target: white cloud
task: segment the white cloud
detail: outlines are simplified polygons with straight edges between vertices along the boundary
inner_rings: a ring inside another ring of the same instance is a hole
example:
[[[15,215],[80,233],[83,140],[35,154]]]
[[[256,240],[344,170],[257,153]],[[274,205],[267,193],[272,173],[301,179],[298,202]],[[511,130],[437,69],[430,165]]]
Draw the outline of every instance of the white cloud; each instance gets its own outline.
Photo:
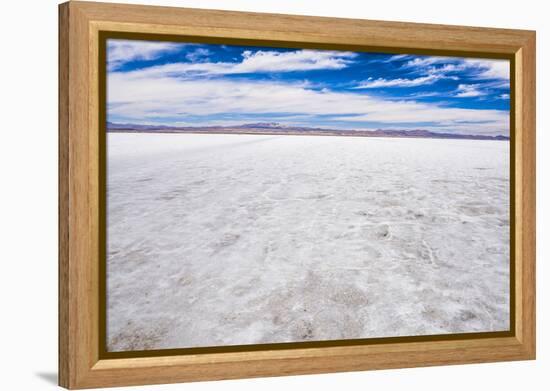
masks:
[[[371,78],[361,82],[354,88],[372,88],[395,87],[414,87],[426,85],[430,85],[442,79],[447,79],[458,80],[459,78],[454,75],[449,75],[450,72],[455,72],[462,69],[461,65],[453,64],[448,64],[438,67],[433,65],[450,59],[445,57],[427,57],[425,58],[415,58],[405,63],[405,68],[416,68],[418,73],[423,75],[415,78],[401,78],[391,79],[379,78],[375,79]],[[394,56],[389,59],[401,58],[405,58],[409,56]]]
[[[267,51],[259,51],[255,52],[247,51],[243,52],[243,61],[236,68],[236,73],[253,72],[269,72],[300,71],[324,69],[341,69],[346,67],[357,54],[352,52],[332,51],[302,50],[285,52]]]
[[[200,47],[188,53],[185,57],[189,60],[194,62],[203,59],[204,57],[208,57],[212,53],[208,49]]]
[[[224,124],[215,116],[226,115],[259,115],[265,113],[272,113],[289,118],[293,116],[314,116],[322,115],[329,120],[339,121],[364,126],[361,122],[382,123],[386,126],[398,127],[405,124],[424,123],[422,127],[437,131],[494,134],[508,134],[509,116],[508,111],[452,108],[410,100],[380,99],[365,93],[336,92],[325,89],[315,90],[306,82],[294,83],[247,81],[215,78],[211,76],[261,72],[286,72],[322,69],[343,69],[353,62],[357,54],[352,52],[301,50],[282,52],[267,50],[243,52],[241,62],[212,62],[204,61],[209,54],[207,49],[198,48],[188,54],[190,62],[166,64],[128,72],[110,71],[108,77],[108,115],[137,122],[166,120],[172,122],[175,118],[185,124],[189,116],[204,116],[219,124]],[[378,87],[410,87],[431,84],[442,78],[458,78],[450,73],[469,67],[475,69],[480,75],[498,71],[484,63],[457,61],[446,63],[450,59],[442,57],[413,58],[407,64],[425,73],[416,78],[378,79],[369,78],[355,88],[367,89]],[[175,50],[179,45],[145,42],[134,45],[137,41],[114,41],[115,45],[109,48],[110,67],[135,59],[153,59],[167,51]],[[487,83],[493,83],[498,81],[489,81],[481,84],[461,84],[455,93],[457,97],[480,96]],[[476,123],[464,123],[465,119]],[[498,80],[501,84],[507,80]]]
[[[108,90],[109,114],[122,118],[139,120],[177,117],[186,122],[186,116],[213,116],[223,114],[240,115],[270,113],[279,113],[283,115],[328,115],[327,120],[345,121],[353,125],[354,122],[380,122],[388,126],[410,123],[429,123],[422,128],[441,129],[452,132],[468,131],[474,133],[497,134],[508,134],[509,116],[508,111],[451,108],[411,101],[389,101],[363,94],[309,89],[307,84],[296,84],[209,79],[193,80],[163,76],[151,77],[143,74],[139,77],[130,73],[115,73],[108,75]],[[463,124],[465,120],[478,122],[475,126]]]
[[[152,60],[167,52],[175,51],[183,45],[165,42],[135,41],[137,40],[116,40],[108,40],[107,47],[107,60],[109,70],[113,70],[125,63],[136,60]]]
[[[436,64],[449,63],[453,63],[457,61],[456,57],[431,56],[430,56],[424,57],[416,57],[410,60],[405,63],[405,67],[424,67]]]
[[[419,98],[432,97],[444,95],[447,93],[445,92],[439,92],[431,91],[427,91],[425,92],[421,92],[415,93],[408,95],[408,97],[415,98]]]
[[[449,57],[441,57],[432,56],[428,57],[416,57],[408,61],[404,65],[405,68],[417,68],[421,72],[424,68],[442,65],[434,69],[439,73],[444,74],[454,72],[468,70],[474,72],[473,77],[481,79],[496,79],[509,80],[510,76],[510,65],[508,60],[490,59],[480,59]]]
[[[478,84],[459,84],[456,91],[455,97],[463,98],[470,97],[477,97],[482,96],[487,94],[484,91],[480,90],[480,85]]]
[[[362,82],[357,86],[353,88],[360,89],[376,88],[387,87],[412,87],[433,84],[442,77],[435,74],[431,74],[431,75],[420,77],[413,79],[398,78],[396,79],[386,79],[382,78],[374,79],[370,77],[365,81]]]
[[[135,78],[176,76],[180,77],[191,76],[195,77],[200,76],[235,74],[262,72],[281,72],[304,71],[326,69],[341,69],[346,67],[357,54],[352,52],[330,51],[300,50],[287,52],[265,51],[252,52],[247,50],[242,53],[243,58],[241,62],[184,62],[165,64],[129,72],[127,73]]]
[[[509,80],[510,76],[510,65],[508,60],[492,60],[470,59],[465,59],[464,62],[469,68],[473,68],[477,69],[479,73],[475,76],[482,79],[502,79]]]
[[[404,54],[397,54],[399,55],[394,55],[392,56],[388,59],[385,61],[390,62],[396,60],[404,59],[410,57],[410,55]]]

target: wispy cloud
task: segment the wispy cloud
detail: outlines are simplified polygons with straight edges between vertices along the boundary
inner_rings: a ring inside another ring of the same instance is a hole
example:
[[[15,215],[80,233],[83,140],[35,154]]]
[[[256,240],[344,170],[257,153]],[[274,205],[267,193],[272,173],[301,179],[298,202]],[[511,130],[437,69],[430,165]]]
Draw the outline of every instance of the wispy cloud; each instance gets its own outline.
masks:
[[[418,68],[422,69],[422,68],[436,64],[446,64],[455,63],[458,59],[455,57],[431,56],[425,56],[419,57],[409,56],[407,57],[412,58],[404,64],[405,67],[412,68]]]
[[[396,78],[392,79],[380,78],[375,79],[370,77],[366,80],[361,82],[354,88],[374,88],[397,87],[415,87],[429,85],[433,84],[442,79],[448,79],[457,80],[458,76],[449,74],[458,70],[458,66],[454,64],[445,64],[444,66],[438,67],[432,66],[443,58],[438,57],[435,61],[433,58],[417,58],[407,61],[404,68],[413,67],[420,76],[413,78]],[[394,56],[392,58],[406,58],[409,56]]]
[[[421,75],[414,78],[376,78],[370,77],[353,88],[360,89],[366,89],[396,87],[416,87],[430,85],[444,79],[459,80],[457,73],[466,71],[475,79],[488,81],[482,84],[459,84],[454,94],[449,95],[458,98],[471,98],[487,95],[490,88],[505,88],[509,86],[509,62],[497,60],[463,59],[454,57],[415,57],[404,55],[390,56],[391,61],[408,59],[401,67],[411,69],[414,74]],[[435,96],[429,93],[424,96]]]
[[[478,84],[459,84],[455,94],[454,96],[460,98],[478,97],[480,96],[487,95],[485,94],[487,93],[480,89],[480,85]]]
[[[252,73],[283,72],[304,71],[328,69],[336,70],[344,68],[349,65],[357,54],[350,52],[303,50],[286,52],[268,51],[259,51],[253,52],[249,50],[243,51],[241,62],[197,62],[198,55],[205,56],[206,52],[198,53],[196,48],[188,59],[195,61],[173,63],[155,66],[130,72],[135,78],[146,77],[184,76],[191,75],[195,77],[202,75],[222,75]]]
[[[185,45],[166,42],[156,42],[127,40],[108,40],[107,47],[107,52],[108,70],[115,70],[125,63],[137,60],[153,60],[168,52],[175,51],[182,48]]]
[[[265,51],[243,51],[244,60],[235,67],[235,72],[241,73],[248,72],[282,72],[327,69],[341,69],[347,67],[358,54],[352,52],[332,51],[304,50],[287,52]]]
[[[435,65],[437,72],[446,74],[454,72],[468,71],[471,76],[481,79],[496,79],[509,80],[510,75],[509,73],[510,65],[508,60],[503,60],[493,59],[489,60],[483,59],[467,59],[455,57],[435,57],[416,57],[411,59],[404,64],[404,67],[417,69],[420,72],[427,68],[432,69]]]
[[[476,69],[478,71],[475,76],[481,79],[500,79],[509,80],[510,76],[510,66],[509,61],[505,60],[491,60],[469,59],[465,59],[464,62],[468,68],[472,69]]]
[[[203,60],[212,54],[209,49],[204,48],[200,47],[188,53],[185,57],[190,61],[194,62]]]
[[[393,55],[385,60],[387,62],[392,62],[394,61],[403,59],[411,57],[409,56],[411,55],[404,54],[400,54],[398,55]]]
[[[380,78],[374,79],[370,77],[366,80],[361,82],[353,88],[358,89],[380,88],[389,87],[413,87],[432,84],[441,78],[440,76],[434,74],[430,75],[411,79],[400,78],[394,79],[388,79]]]
[[[426,92],[419,92],[407,95],[409,96],[407,97],[414,98],[424,98],[429,97],[444,96],[448,96],[448,93],[446,92],[424,91]]]

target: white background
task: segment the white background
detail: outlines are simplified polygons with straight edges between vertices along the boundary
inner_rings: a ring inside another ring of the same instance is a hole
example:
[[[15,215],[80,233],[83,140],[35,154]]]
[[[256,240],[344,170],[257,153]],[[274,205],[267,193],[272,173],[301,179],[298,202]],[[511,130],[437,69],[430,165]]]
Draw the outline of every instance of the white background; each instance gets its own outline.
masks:
[[[1,114],[0,165],[1,175],[0,200],[1,254],[0,284],[2,305],[0,390],[38,390],[55,388],[57,368],[57,0],[2,1],[0,16],[0,78]],[[537,103],[538,231],[537,256],[538,290],[538,361],[455,366],[231,381],[134,388],[158,390],[239,390],[309,388],[455,390],[480,390],[543,389],[542,383],[550,380],[550,348],[548,333],[550,307],[546,298],[550,295],[548,257],[550,253],[548,238],[550,228],[548,203],[544,201],[550,197],[549,177],[545,169],[550,167],[548,125],[549,20],[544,1],[493,1],[391,0],[386,1],[322,0],[179,0],[133,0],[134,3],[295,14],[528,29],[537,30]]]

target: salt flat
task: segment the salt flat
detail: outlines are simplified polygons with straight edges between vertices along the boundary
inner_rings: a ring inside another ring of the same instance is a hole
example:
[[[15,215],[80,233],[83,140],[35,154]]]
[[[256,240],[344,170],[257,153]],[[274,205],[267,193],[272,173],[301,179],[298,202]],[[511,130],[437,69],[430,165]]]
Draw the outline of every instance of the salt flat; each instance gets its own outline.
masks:
[[[107,322],[109,351],[211,346],[507,330],[509,325],[509,142],[493,141],[252,135],[164,134],[109,134],[108,139],[108,193]]]

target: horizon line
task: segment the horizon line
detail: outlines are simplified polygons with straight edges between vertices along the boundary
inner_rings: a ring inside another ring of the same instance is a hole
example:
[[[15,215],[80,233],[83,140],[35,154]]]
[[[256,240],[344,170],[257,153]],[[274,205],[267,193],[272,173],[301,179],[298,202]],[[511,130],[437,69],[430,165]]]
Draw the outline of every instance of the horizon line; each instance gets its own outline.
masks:
[[[283,125],[273,122],[244,123],[237,125],[182,126],[158,124],[152,125],[148,124],[116,123],[107,121],[106,132],[162,133],[199,133],[203,134],[207,133],[220,134],[264,134],[271,135],[275,134],[294,135],[323,135],[346,136],[373,137],[435,138],[444,139],[466,139],[489,140],[510,140],[510,136],[502,134],[492,135],[469,134],[465,133],[460,134],[456,133],[438,132],[420,128],[400,129],[383,128],[371,129],[349,129],[325,128],[302,126],[293,126]]]

